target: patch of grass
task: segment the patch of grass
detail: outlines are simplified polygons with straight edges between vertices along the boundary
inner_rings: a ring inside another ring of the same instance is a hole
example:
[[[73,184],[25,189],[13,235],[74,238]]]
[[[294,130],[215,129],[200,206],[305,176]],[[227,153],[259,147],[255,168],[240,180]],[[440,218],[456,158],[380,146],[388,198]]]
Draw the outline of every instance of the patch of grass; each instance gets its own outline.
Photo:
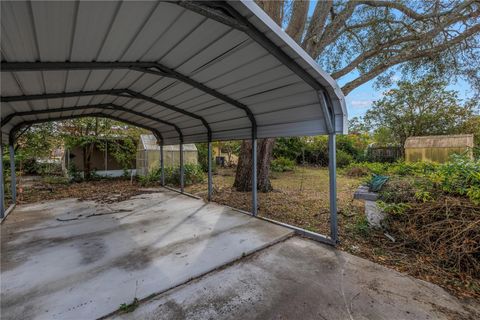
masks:
[[[52,184],[65,185],[69,184],[69,179],[65,177],[61,176],[46,176],[42,177],[43,182],[47,184]]]
[[[139,305],[139,300],[136,298],[134,298],[132,302],[128,304],[126,303],[122,303],[119,308],[119,311],[122,313],[130,313],[137,309]]]
[[[370,229],[367,218],[363,215],[358,215],[354,217],[354,222],[348,225],[347,224],[347,229],[352,232],[362,237],[366,237],[369,235]]]

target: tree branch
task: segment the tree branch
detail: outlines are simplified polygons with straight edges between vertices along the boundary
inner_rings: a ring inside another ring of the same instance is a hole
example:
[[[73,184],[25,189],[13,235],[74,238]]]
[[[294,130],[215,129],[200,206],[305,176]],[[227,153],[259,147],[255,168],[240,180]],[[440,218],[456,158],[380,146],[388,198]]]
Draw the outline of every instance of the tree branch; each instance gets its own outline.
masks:
[[[346,4],[344,9],[334,16],[331,23],[325,27],[325,30],[321,36],[319,41],[315,45],[312,49],[312,57],[318,57],[328,45],[336,40],[342,33],[346,25],[346,21],[351,17],[358,3],[357,1],[350,1]]]
[[[475,25],[462,33],[462,34],[455,38],[439,45],[433,48],[417,51],[414,46],[400,54],[379,64],[369,71],[354,80],[349,82],[342,87],[342,92],[346,95],[359,86],[371,80],[394,65],[424,57],[432,57],[458,44],[468,38],[480,32],[480,25]]]
[[[288,26],[286,29],[286,33],[290,35],[297,43],[300,43],[304,32],[307,19],[308,10],[310,2],[309,0],[294,0],[292,7],[292,15],[289,22]]]
[[[441,32],[448,26],[464,20],[468,18],[471,18],[480,16],[480,12],[478,11],[470,14],[466,16],[459,16],[453,17],[449,19],[442,24],[424,33],[411,34],[407,36],[396,38],[392,40],[379,45],[369,50],[362,53],[353,60],[345,67],[331,74],[331,75],[335,80],[347,74],[352,71],[356,68],[362,63],[368,59],[378,55],[383,52],[387,49],[392,46],[398,45],[414,41],[421,42],[432,39]]]
[[[302,47],[312,56],[312,49],[319,40],[325,26],[328,16],[328,14],[333,5],[333,0],[328,0],[326,1],[318,1],[313,14],[310,24],[307,29],[307,32],[305,38],[302,43]]]
[[[443,12],[436,12],[429,14],[420,14],[402,4],[402,3],[395,1],[368,0],[358,1],[361,4],[367,5],[369,6],[378,8],[379,7],[395,9],[401,12],[407,16],[415,20],[424,20],[434,18],[438,18],[442,16],[446,16],[456,12],[460,12],[462,9],[466,8],[478,0],[469,0],[462,3],[458,6],[450,10]]]

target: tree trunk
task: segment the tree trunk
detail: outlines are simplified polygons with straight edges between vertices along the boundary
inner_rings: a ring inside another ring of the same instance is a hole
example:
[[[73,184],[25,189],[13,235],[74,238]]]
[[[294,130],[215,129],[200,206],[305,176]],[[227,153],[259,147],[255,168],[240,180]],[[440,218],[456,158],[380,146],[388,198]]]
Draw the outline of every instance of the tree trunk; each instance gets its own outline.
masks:
[[[268,192],[273,189],[269,178],[270,163],[271,161],[273,148],[275,140],[276,139],[271,138],[267,139],[258,140],[257,153],[257,190],[264,192]],[[252,159],[251,155],[252,149],[252,144],[250,140],[244,140],[242,143],[235,177],[234,186],[237,191],[252,191]]]
[[[82,147],[83,151],[83,155],[84,175],[84,179],[86,180],[90,180],[91,178],[91,158],[93,151],[94,144],[92,143],[91,142],[88,146],[84,146]]]

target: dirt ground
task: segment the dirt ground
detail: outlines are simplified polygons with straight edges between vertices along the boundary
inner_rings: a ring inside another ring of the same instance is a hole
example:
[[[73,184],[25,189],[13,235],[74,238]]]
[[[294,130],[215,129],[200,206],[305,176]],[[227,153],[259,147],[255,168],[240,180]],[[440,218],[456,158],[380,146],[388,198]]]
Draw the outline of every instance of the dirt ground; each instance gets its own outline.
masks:
[[[439,285],[461,298],[480,300],[480,280],[455,271],[440,268],[431,263],[428,256],[413,250],[406,252],[386,236],[382,230],[370,230],[364,216],[362,202],[353,199],[353,194],[357,187],[362,183],[361,179],[347,177],[340,172],[337,178],[337,191],[339,214],[339,223],[340,249],[410,275]],[[272,173],[273,193],[259,193],[259,215],[290,224],[323,234],[329,234],[328,187],[328,170],[322,168],[298,167],[294,172]],[[36,181],[29,184],[26,180],[18,199],[21,204],[45,200],[77,197],[83,200],[92,200],[109,203],[123,200],[148,191],[135,181],[115,180],[96,181],[70,184],[47,183]],[[214,176],[214,190],[213,201],[222,204],[248,211],[251,210],[251,193],[236,192],[232,187],[235,173],[233,169],[219,169]],[[207,187],[205,183],[185,187],[187,192],[203,197],[207,196]]]

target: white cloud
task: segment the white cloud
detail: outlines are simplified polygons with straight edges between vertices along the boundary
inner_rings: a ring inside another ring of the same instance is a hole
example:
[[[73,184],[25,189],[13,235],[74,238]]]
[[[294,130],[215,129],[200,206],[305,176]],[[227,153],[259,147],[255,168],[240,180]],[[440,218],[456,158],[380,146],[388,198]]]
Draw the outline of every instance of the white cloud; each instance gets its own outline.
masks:
[[[363,109],[369,108],[372,105],[373,101],[371,100],[352,100],[350,104],[350,105],[352,108]]]

